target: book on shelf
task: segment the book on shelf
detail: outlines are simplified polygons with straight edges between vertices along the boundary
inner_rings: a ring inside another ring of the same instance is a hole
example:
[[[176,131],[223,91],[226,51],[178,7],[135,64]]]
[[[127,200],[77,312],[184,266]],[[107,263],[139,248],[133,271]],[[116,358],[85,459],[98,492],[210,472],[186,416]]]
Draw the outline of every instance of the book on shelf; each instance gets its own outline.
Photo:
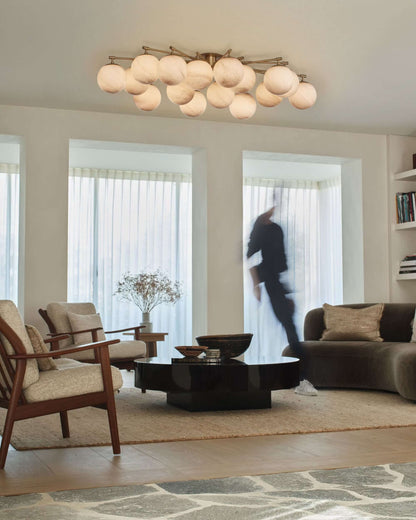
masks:
[[[412,267],[412,266],[416,268],[416,259],[414,260],[404,260],[400,262],[400,267]]]
[[[416,254],[409,254],[404,257],[402,261],[400,261],[399,266],[399,274],[415,274],[416,276]]]
[[[416,192],[408,192],[406,193],[396,193],[396,213],[397,223],[415,222],[416,206]]]

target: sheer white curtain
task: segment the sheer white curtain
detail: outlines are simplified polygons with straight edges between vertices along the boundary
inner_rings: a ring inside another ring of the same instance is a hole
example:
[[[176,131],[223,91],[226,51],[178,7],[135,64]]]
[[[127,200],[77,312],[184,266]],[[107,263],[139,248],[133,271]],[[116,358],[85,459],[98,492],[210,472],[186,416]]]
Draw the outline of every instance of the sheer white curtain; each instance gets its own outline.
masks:
[[[325,302],[333,304],[342,303],[342,258],[341,241],[342,233],[341,210],[341,190],[339,178],[323,182],[251,178],[244,178],[244,250],[246,254],[248,238],[253,224],[258,216],[276,204],[274,219],[283,229],[287,259],[289,270],[280,277],[290,291],[289,297],[295,301],[296,310],[294,318],[300,338],[302,338],[304,316],[310,309],[320,306]],[[245,330],[254,334],[251,347],[245,357],[251,361],[261,360],[270,352],[282,351],[287,344],[286,334],[283,328],[274,316],[267,293],[262,286],[262,302],[258,302],[253,295],[251,278],[246,267],[244,274],[244,316]],[[258,252],[258,263],[262,257]]]
[[[68,301],[93,301],[101,314],[106,330],[136,325],[141,321],[141,311],[133,304],[120,301],[114,294],[117,282],[125,272],[135,273],[159,268],[173,279],[183,282],[184,296],[174,305],[160,305],[151,312],[152,330],[170,333],[160,350],[170,357],[173,346],[191,344],[192,338],[192,273],[191,269],[192,237],[191,175],[82,168],[73,168],[69,173],[68,293]]]
[[[19,166],[15,164],[10,164],[0,163],[0,247],[2,254],[0,257],[0,299],[8,299],[13,300],[17,305],[18,291],[18,253],[19,231]]]

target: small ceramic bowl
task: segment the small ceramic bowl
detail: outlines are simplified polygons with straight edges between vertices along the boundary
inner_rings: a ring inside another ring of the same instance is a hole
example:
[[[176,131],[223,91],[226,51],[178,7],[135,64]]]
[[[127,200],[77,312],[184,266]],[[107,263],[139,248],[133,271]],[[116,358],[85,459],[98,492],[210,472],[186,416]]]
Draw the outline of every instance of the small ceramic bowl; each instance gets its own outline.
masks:
[[[202,346],[177,346],[174,348],[184,356],[187,357],[198,357],[201,353],[206,351],[208,347]]]

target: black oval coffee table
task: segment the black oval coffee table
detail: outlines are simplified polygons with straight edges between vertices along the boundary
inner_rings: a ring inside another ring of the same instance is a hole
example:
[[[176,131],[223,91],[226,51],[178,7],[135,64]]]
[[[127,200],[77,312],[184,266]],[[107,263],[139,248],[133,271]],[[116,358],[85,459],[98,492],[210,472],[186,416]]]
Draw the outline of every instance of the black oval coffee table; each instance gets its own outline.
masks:
[[[290,357],[272,356],[262,362],[248,363],[233,359],[226,360],[219,363],[208,363],[180,358],[169,360],[161,357],[145,358],[135,360],[135,386],[143,390],[155,390],[167,392],[167,403],[191,411],[225,410],[238,409],[271,408],[271,391],[295,387],[299,384],[299,359]]]

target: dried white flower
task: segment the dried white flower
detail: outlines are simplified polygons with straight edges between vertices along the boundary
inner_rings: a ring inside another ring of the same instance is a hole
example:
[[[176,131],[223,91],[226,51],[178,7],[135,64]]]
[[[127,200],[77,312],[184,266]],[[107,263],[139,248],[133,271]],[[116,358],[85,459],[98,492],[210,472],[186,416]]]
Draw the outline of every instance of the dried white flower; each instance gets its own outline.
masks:
[[[158,269],[156,271],[150,272],[141,272],[137,274],[125,273],[117,284],[117,288],[114,294],[118,294],[122,300],[131,302],[138,306],[142,312],[149,312],[158,305],[164,303],[175,303],[182,297],[182,285],[179,281],[172,282],[167,275]]]

